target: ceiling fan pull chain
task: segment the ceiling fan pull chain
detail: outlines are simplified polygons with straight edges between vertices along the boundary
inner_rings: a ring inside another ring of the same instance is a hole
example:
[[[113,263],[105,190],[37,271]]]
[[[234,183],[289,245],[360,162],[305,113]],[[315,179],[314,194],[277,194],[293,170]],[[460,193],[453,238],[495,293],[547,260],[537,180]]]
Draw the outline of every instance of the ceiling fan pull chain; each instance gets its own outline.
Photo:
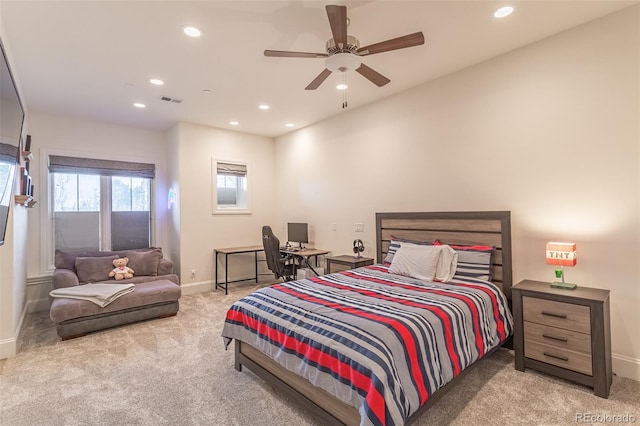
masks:
[[[343,70],[342,74],[343,78],[343,88],[344,86],[343,93],[343,97],[342,108],[345,109],[348,107],[347,96],[348,85],[347,84],[347,72]]]

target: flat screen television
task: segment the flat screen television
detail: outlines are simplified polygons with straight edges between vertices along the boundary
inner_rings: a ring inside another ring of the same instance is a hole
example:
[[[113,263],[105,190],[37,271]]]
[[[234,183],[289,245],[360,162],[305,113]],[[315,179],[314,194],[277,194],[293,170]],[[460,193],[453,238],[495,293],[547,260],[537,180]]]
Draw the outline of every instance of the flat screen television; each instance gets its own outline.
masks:
[[[308,227],[307,223],[288,223],[288,235],[287,240],[291,243],[298,243],[301,248],[305,246],[302,244],[308,243]]]
[[[19,148],[25,114],[8,62],[4,46],[0,39],[0,48],[2,52],[0,60],[0,177],[0,245],[4,244],[9,210],[13,200],[13,185],[19,158]]]

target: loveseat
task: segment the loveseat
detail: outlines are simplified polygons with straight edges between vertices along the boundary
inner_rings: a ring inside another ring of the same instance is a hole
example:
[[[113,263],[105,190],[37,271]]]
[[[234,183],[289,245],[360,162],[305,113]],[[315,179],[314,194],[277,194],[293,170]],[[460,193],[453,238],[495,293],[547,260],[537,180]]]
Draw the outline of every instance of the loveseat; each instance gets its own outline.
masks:
[[[125,294],[103,307],[89,301],[69,298],[51,297],[50,319],[57,325],[57,333],[63,340],[84,335],[90,332],[154,318],[160,318],[176,315],[179,309],[179,300],[182,295],[178,277],[173,271],[173,262],[163,257],[161,248],[149,248],[132,250],[88,252],[66,252],[57,250],[55,254],[55,270],[53,276],[53,288],[57,289],[93,283],[134,283],[134,291]],[[129,260],[128,266],[134,270],[134,278],[117,280],[108,276],[113,269],[113,259],[126,256]]]

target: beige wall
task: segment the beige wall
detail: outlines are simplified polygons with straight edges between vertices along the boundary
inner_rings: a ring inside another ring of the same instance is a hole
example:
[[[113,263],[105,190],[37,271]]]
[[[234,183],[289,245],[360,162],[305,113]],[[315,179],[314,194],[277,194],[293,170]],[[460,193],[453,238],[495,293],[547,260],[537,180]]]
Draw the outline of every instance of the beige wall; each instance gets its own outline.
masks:
[[[168,189],[172,189],[176,195],[175,203],[171,206],[168,205],[168,197],[167,200],[167,225],[164,229],[168,243],[165,252],[169,258],[174,261],[174,270],[179,271],[181,266],[180,257],[180,203],[179,194],[181,193],[180,176],[180,169],[179,126],[175,126],[166,133],[167,147],[167,174],[166,179]]]
[[[180,272],[182,287],[188,292],[192,289],[208,290],[213,279],[213,248],[244,246],[261,244],[261,227],[273,221],[275,204],[274,191],[274,139],[189,124],[181,123],[177,131],[179,141],[180,223],[180,253],[181,265]],[[252,214],[212,214],[212,158],[223,160],[248,163]],[[251,277],[254,273],[254,254],[234,256],[229,265],[229,280]],[[262,261],[260,273],[266,272]],[[190,272],[195,269],[196,273],[194,278]],[[222,269],[219,274],[223,277]]]
[[[9,213],[4,244],[0,248],[0,359],[15,355],[17,348],[17,338],[26,313],[25,309],[27,296],[26,283],[27,237],[28,230],[27,225],[27,208],[11,203]],[[10,42],[0,21],[0,35],[10,67],[12,66],[12,56]],[[19,93],[22,93],[19,77],[13,76]],[[17,173],[14,182],[14,195],[19,193]],[[24,128],[27,124],[28,118],[26,116],[23,128],[23,139],[25,133]],[[23,108],[28,108],[23,99]]]
[[[571,30],[366,107],[359,108],[276,140],[276,183],[278,204],[277,221],[306,220],[313,226],[316,245],[341,254],[350,252],[354,238],[364,239],[367,256],[375,257],[375,212],[392,211],[510,210],[512,214],[514,279],[553,280],[553,267],[544,264],[545,241],[568,240],[578,243],[578,266],[565,272],[569,282],[611,290],[611,318],[614,372],[640,380],[640,342],[637,338],[640,327],[640,291],[638,263],[639,233],[639,47],[638,10],[637,6]],[[364,222],[364,233],[354,233],[355,222]]]
[[[29,211],[28,224],[29,229],[27,273],[29,281],[27,291],[31,310],[47,308],[52,259],[45,258],[45,245],[49,241],[43,236],[49,229],[50,218],[47,211],[48,193],[43,190],[47,184],[47,155],[52,154],[84,157],[146,162],[156,164],[156,177],[154,181],[156,214],[155,224],[153,228],[155,245],[162,247],[172,247],[169,243],[169,234],[165,232],[169,220],[167,212],[167,184],[165,134],[161,132],[60,115],[31,111],[28,132],[32,137],[32,150],[34,157],[30,167],[30,172],[35,184],[35,197],[39,203]]]

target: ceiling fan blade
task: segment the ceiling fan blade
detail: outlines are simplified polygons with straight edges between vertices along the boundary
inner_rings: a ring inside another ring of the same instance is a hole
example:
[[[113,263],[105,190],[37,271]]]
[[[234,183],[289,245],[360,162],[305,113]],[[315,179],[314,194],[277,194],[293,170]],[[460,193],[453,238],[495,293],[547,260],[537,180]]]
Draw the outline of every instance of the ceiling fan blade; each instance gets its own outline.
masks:
[[[390,82],[390,80],[376,71],[362,63],[359,68],[356,69],[357,72],[375,84],[379,87],[383,86]]]
[[[265,50],[264,55],[268,57],[285,57],[308,58],[321,58],[328,57],[328,54],[322,53],[298,52],[287,51]]]
[[[424,44],[425,39],[422,32],[418,32],[400,37],[377,43],[368,46],[362,47],[357,50],[358,55],[363,56],[395,50],[415,46]]]
[[[305,86],[305,90],[314,90],[318,88],[326,79],[332,72],[332,71],[328,69],[324,69],[306,88]]]
[[[347,44],[347,10],[346,6],[326,5],[326,10],[328,17],[334,41],[340,50]]]

